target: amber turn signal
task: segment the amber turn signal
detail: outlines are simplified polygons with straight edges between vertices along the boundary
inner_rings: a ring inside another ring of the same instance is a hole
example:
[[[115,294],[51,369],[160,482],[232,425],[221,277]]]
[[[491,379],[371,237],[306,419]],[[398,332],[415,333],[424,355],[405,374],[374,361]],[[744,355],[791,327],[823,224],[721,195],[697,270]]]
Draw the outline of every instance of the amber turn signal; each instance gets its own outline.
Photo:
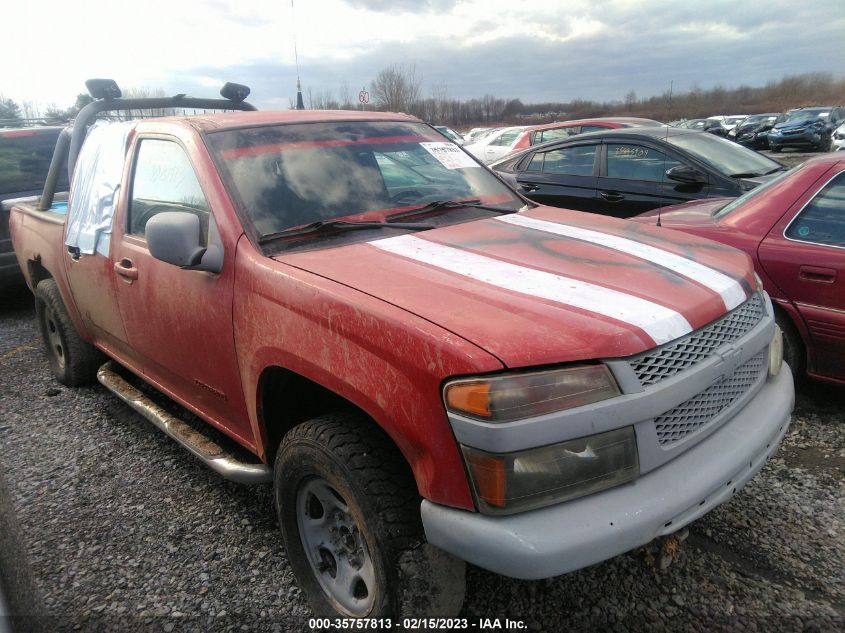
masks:
[[[491,417],[490,400],[490,382],[468,382],[451,385],[445,392],[447,408],[468,413],[483,418]]]

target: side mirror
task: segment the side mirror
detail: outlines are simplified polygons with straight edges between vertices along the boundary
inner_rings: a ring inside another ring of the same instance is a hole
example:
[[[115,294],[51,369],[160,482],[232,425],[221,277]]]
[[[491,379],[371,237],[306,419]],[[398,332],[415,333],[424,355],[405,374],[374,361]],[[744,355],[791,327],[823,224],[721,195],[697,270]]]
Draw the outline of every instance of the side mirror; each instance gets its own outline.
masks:
[[[222,268],[222,250],[216,244],[206,247],[200,246],[200,220],[195,214],[182,211],[167,211],[156,214],[146,223],[145,234],[151,255],[157,259],[179,267],[218,273]]]
[[[688,184],[706,184],[707,180],[706,175],[694,168],[686,165],[678,165],[667,170],[665,174],[668,179],[681,183]]]

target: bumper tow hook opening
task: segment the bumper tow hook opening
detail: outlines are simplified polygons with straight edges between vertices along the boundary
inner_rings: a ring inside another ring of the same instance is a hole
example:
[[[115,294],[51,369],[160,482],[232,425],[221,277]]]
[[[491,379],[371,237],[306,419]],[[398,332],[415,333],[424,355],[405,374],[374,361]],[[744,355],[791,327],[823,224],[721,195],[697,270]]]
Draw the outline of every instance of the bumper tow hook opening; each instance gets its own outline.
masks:
[[[669,535],[658,537],[640,549],[643,554],[645,562],[648,566],[660,571],[668,569],[671,565],[680,555],[682,542],[686,540],[689,534],[689,528],[684,528]]]

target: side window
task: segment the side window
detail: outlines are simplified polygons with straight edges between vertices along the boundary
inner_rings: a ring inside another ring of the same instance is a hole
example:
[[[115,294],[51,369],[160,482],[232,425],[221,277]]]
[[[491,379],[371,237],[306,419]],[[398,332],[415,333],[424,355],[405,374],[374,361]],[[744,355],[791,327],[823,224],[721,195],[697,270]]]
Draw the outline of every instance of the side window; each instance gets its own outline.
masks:
[[[521,133],[521,130],[512,131],[503,133],[499,138],[491,142],[490,145],[497,146],[508,146],[512,144]]]
[[[205,245],[208,233],[209,217],[209,206],[201,188],[193,168],[183,148],[175,142],[156,139],[143,139],[140,144],[135,163],[129,212],[128,234],[144,236],[146,224],[152,216],[164,211],[183,211],[193,213],[199,217],[201,230],[201,242]]]
[[[656,149],[638,145],[620,144],[607,144],[607,177],[612,178],[658,182],[665,180],[665,171],[681,164],[681,163]]]
[[[590,132],[603,131],[609,129],[605,126],[591,125],[587,125],[585,126],[581,126],[580,133],[586,133]]]
[[[533,172],[542,172],[543,170],[544,158],[546,154],[542,152],[540,152],[533,155],[527,167],[526,166],[526,171]]]
[[[558,149],[544,153],[543,173],[585,176],[592,176],[597,145],[584,145]]]
[[[804,208],[800,213],[790,224],[785,233],[786,237],[795,240],[831,246],[845,247],[845,172],[842,172],[826,185]]]
[[[551,129],[541,131],[538,136],[538,140],[534,143],[542,143],[554,140],[565,138],[578,133],[580,128],[577,125],[572,127]]]

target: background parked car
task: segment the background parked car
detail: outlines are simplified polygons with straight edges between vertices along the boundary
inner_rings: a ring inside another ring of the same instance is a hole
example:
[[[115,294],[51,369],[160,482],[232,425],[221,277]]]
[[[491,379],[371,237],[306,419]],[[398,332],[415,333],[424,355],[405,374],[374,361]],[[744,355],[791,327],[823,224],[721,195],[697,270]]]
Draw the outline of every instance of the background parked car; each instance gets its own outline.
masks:
[[[701,198],[735,196],[760,184],[786,167],[762,155],[720,138],[694,131],[664,127],[613,130],[588,134],[529,148],[490,166],[528,197],[543,204],[600,213],[620,217],[629,217],[653,208]]]
[[[728,138],[746,147],[753,149],[766,149],[769,147],[768,140],[768,133],[777,122],[781,115],[778,113],[766,113],[764,114],[751,115],[747,117],[739,124],[729,131]]]
[[[734,200],[704,200],[662,209],[660,213],[661,225],[722,242],[746,251],[755,262],[755,267],[776,307],[778,320],[784,334],[786,360],[797,374],[806,370],[808,376],[845,384],[845,156],[834,153],[814,158]],[[657,214],[653,211],[634,219],[639,222],[655,223]]]
[[[513,145],[513,151],[552,141],[566,138],[579,134],[613,129],[633,127],[654,127],[663,125],[657,120],[632,117],[606,117],[602,118],[574,120],[527,127]]]
[[[833,132],[832,148],[834,151],[838,151],[845,150],[845,123],[843,123]]]
[[[478,141],[487,133],[494,129],[489,127],[477,127],[471,129],[468,133],[463,136],[465,144],[471,144]]]
[[[678,125],[679,128],[708,132],[717,136],[726,137],[728,132],[723,126],[721,122],[717,119],[690,119]]]
[[[26,196],[41,194],[58,137],[63,127],[30,127],[28,128],[0,129],[0,286],[22,279],[9,234],[7,201]],[[58,191],[68,191],[67,174],[65,169],[61,169]]]
[[[733,129],[745,119],[749,116],[744,114],[742,115],[720,115],[708,117],[708,120],[718,121],[723,128],[729,132]]]
[[[485,136],[475,143],[469,144],[465,144],[465,149],[486,164],[493,162],[510,153],[524,127],[519,126],[503,128]]]
[[[770,147],[773,152],[779,152],[785,148],[794,148],[809,149],[817,151],[827,151],[831,148],[832,132],[845,121],[845,107],[838,106],[834,107],[830,106],[824,107],[815,106],[791,110],[785,120],[775,125],[769,133],[768,138]]]

